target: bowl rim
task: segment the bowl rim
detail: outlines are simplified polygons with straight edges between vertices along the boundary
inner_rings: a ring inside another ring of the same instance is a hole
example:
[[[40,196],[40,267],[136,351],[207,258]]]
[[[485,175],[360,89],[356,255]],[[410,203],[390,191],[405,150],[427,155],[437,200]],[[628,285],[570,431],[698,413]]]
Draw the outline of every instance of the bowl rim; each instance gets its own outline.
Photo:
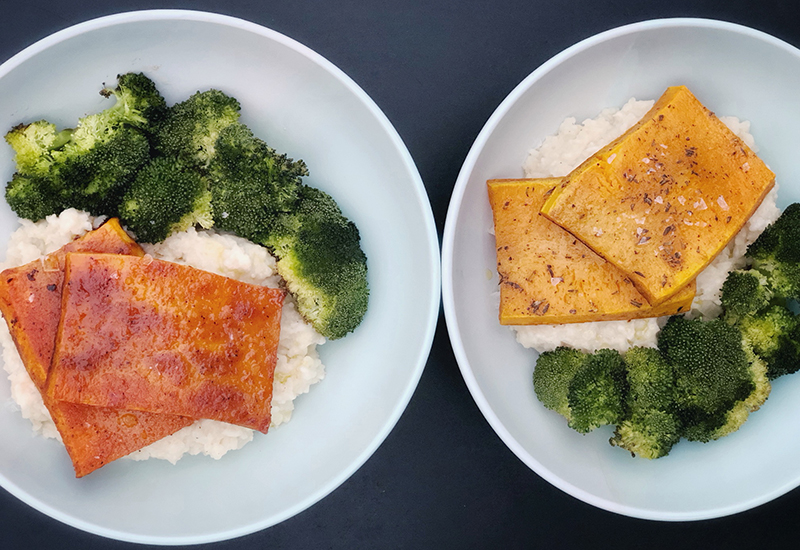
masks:
[[[313,506],[349,479],[376,451],[396,425],[414,394],[430,354],[438,320],[441,296],[441,260],[438,234],[429,198],[416,164],[401,137],[386,115],[357,83],[326,58],[294,39],[262,25],[241,18],[212,12],[187,9],[145,9],[117,13],[94,18],[64,28],[36,41],[0,64],[0,79],[34,56],[62,42],[86,33],[121,25],[151,21],[190,21],[220,25],[263,36],[302,55],[331,75],[351,92],[375,119],[386,134],[411,178],[411,190],[422,214],[427,240],[427,258],[432,268],[428,275],[429,299],[424,326],[424,335],[412,365],[411,376],[387,420],[365,448],[351,462],[348,467],[301,501],[280,513],[243,526],[205,535],[160,536],[146,535],[104,527],[77,517],[72,512],[60,510],[30,495],[0,472],[0,486],[12,495],[43,514],[77,529],[107,538],[134,543],[160,545],[190,545],[223,541],[254,533],[282,522]]]
[[[566,61],[602,43],[628,35],[669,28],[696,28],[728,32],[764,42],[800,58],[800,49],[772,35],[740,24],[708,18],[674,17],[639,21],[610,29],[581,40],[552,57],[533,71],[510,92],[490,116],[473,143],[458,175],[447,212],[442,241],[442,299],[445,320],[453,351],[461,373],[472,396],[484,416],[494,431],[511,451],[534,472],[552,485],[573,497],[601,509],[634,518],[664,521],[694,521],[716,518],[748,510],[777,498],[798,486],[800,479],[755,498],[729,505],[699,511],[677,512],[666,512],[619,504],[611,500],[597,496],[557,476],[529,453],[504,426],[484,394],[474,374],[462,340],[453,293],[453,253],[459,213],[473,169],[485,145],[500,122],[521,96],[546,75]]]

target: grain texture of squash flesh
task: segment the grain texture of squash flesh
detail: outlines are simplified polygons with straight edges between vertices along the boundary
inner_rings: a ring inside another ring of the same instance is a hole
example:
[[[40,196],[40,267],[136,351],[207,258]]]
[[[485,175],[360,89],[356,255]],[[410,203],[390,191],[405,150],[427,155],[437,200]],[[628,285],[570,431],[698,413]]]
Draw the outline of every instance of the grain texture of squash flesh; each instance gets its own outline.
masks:
[[[540,209],[550,191],[561,182],[560,178],[514,180],[489,180],[488,189],[494,220],[497,254],[497,267],[500,280],[500,323],[506,325],[557,324],[609,320],[619,320],[670,315],[688,311],[695,293],[695,284],[690,284],[674,297],[655,307],[651,306],[625,275],[617,268],[596,254],[578,239],[540,214]]]
[[[61,308],[61,291],[63,286],[65,257],[68,252],[101,252],[142,256],[145,252],[123,230],[116,219],[110,219],[100,227],[71,242],[43,259],[3,271],[0,275],[0,306],[26,370],[39,390],[71,460],[77,477],[81,477],[114,460],[146,446],[190,424],[193,420],[185,417],[136,411],[129,411],[67,403],[50,398],[44,392],[53,354]]]
[[[562,180],[543,206],[542,213],[577,237],[627,275],[651,304],[658,304],[671,297],[699,274],[740,230],[774,184],[774,175],[763,162],[684,86],[670,87],[644,117],[626,133],[591,157]]]
[[[285,291],[244,283],[187,266],[145,257],[96,254],[69,254],[67,258],[61,317],[47,393],[56,399],[89,405],[181,415],[218,420],[267,432],[270,422],[273,377],[277,356],[281,314]]]

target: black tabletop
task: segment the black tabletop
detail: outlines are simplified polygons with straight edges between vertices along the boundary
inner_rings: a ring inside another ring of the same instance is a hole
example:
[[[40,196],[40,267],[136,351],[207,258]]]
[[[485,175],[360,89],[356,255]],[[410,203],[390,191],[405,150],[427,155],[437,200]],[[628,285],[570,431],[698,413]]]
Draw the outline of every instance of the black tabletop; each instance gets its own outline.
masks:
[[[473,140],[498,104],[524,77],[558,52],[591,35],[625,24],[654,18],[686,16],[718,19],[748,25],[800,47],[800,21],[795,0],[673,0],[669,2],[617,0],[408,0],[178,1],[167,5],[145,0],[3,1],[0,16],[0,62],[49,34],[85,20],[122,11],[168,7],[215,11],[256,22],[301,42],[334,63],[366,91],[393,123],[415,160],[428,192],[440,237],[456,176]],[[193,547],[244,550],[254,548],[636,548],[771,548],[796,546],[800,491],[796,490],[758,508],[726,518],[692,523],[661,523],[628,518],[591,507],[551,486],[520,462],[488,426],[465,386],[449,343],[444,320],[441,316],[432,349],[419,385],[404,415],[371,459],[337,490],[309,509],[274,527],[231,541]],[[0,548],[119,549],[141,547],[91,535],[57,522],[0,490]]]

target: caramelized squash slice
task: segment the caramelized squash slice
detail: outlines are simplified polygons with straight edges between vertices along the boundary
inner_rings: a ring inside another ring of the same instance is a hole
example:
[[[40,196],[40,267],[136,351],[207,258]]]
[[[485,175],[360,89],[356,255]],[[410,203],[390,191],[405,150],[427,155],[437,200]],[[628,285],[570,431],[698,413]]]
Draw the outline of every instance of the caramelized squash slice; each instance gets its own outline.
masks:
[[[18,267],[10,268],[0,273],[0,307],[25,366],[35,384],[40,390],[44,388],[52,358],[56,332],[59,323],[64,266],[66,254],[72,252],[99,252],[143,256],[145,252],[121,227],[116,218],[109,220],[97,229],[89,232],[43,258]]]
[[[562,180],[542,207],[542,213],[577,237],[600,255],[623,271],[652,305],[663,303],[691,282],[719,253],[753,213],[774,184],[774,175],[762,161],[684,86],[670,87],[642,119],[627,132],[592,156]]]
[[[187,266],[145,257],[99,254],[68,254],[59,327],[53,365],[46,392],[53,398],[87,405],[137,410],[219,420],[267,432],[270,422],[272,387],[280,328],[280,320],[285,291],[247,284]]]
[[[610,320],[620,320],[668,315],[689,311],[695,292],[695,284],[688,285],[674,297],[657,306],[651,306],[622,272],[596,254],[578,239],[540,214],[540,209],[550,191],[560,183],[560,178],[514,180],[488,180],[489,198],[493,213],[497,252],[497,268],[500,279],[500,323],[506,325],[558,324]]]
[[[66,449],[72,461],[76,477],[82,477],[112,461],[141,449],[193,423],[194,419],[188,417],[168,414],[160,414],[140,411],[90,406],[58,401],[43,394],[43,399],[60,434]]]
[[[141,256],[145,253],[123,230],[116,219],[110,219],[100,227],[75,240],[43,259],[3,271],[0,275],[0,308],[28,373],[40,392],[71,459],[77,477],[81,477],[114,460],[150,444],[192,423],[192,419],[180,416],[120,410],[67,403],[48,398],[44,390],[53,355],[61,307],[61,290],[63,285],[65,256],[70,252],[103,252]]]

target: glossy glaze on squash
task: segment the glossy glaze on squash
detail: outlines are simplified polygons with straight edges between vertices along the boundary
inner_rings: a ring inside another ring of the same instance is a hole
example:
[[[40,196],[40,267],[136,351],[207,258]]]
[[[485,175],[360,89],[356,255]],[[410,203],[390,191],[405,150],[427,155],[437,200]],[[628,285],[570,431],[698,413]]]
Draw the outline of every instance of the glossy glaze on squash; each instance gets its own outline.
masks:
[[[70,252],[103,252],[141,256],[145,253],[123,230],[116,219],[111,219],[98,228],[71,242],[43,259],[3,271],[0,275],[0,307],[27,371],[40,392],[72,462],[77,477],[81,477],[114,460],[146,446],[192,423],[193,419],[179,416],[120,410],[61,402],[48,397],[44,392],[54,350],[61,307],[61,290],[63,285],[65,256]]]
[[[266,433],[270,423],[272,387],[284,291],[244,283],[187,266],[149,258],[102,254],[68,254],[67,258],[61,317],[52,372],[48,384],[48,394],[57,399],[90,405],[183,415],[218,420],[252,428]]]
[[[66,254],[72,252],[99,252],[143,256],[145,251],[121,228],[117,219],[110,219],[98,228],[76,239],[42,259],[33,261],[25,265],[4,270],[0,275],[0,309],[7,321],[11,333],[30,376],[39,389],[43,389],[51,363],[56,332],[60,316],[63,273]]]

